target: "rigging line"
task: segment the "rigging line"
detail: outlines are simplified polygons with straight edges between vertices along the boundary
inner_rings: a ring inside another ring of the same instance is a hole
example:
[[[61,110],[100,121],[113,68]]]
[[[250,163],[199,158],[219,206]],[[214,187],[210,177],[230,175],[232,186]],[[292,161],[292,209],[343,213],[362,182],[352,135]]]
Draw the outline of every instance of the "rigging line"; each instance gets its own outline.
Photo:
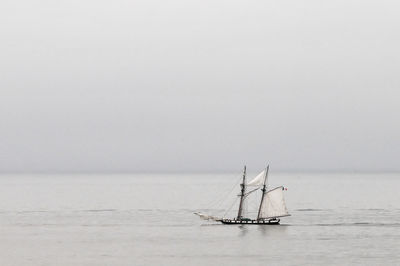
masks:
[[[245,196],[247,196],[256,191],[260,189],[261,188],[257,188],[255,189],[254,189],[248,192],[246,192]]]
[[[225,194],[226,196],[222,197],[220,201],[213,207],[214,211],[215,212],[211,211],[211,213],[215,213],[216,214],[220,213],[222,213],[220,212],[224,210],[219,210],[219,208],[220,208],[222,204],[226,202],[227,198],[228,195],[232,193],[232,192],[235,188],[237,185],[236,183],[235,186],[233,186],[231,190],[226,194]],[[238,198],[235,197],[235,200],[233,204],[237,201]],[[227,210],[229,211],[232,207],[233,205]],[[240,180],[239,181],[240,183]]]
[[[205,209],[210,209],[211,206],[212,208],[212,205],[217,205],[217,202],[219,206],[225,199],[234,189],[240,181],[242,177],[239,177],[238,180],[232,187],[229,191],[229,192],[224,194],[219,197],[216,198],[211,201],[206,205],[208,207]]]
[[[226,201],[226,199],[232,192],[237,186],[240,181],[238,181],[229,191],[229,192],[224,195],[223,196],[220,200],[220,201],[215,204],[215,208],[220,206],[221,205]]]
[[[232,204],[227,210],[224,214],[223,216],[227,216],[225,215],[232,209],[233,205],[237,202],[238,198],[236,198]]]

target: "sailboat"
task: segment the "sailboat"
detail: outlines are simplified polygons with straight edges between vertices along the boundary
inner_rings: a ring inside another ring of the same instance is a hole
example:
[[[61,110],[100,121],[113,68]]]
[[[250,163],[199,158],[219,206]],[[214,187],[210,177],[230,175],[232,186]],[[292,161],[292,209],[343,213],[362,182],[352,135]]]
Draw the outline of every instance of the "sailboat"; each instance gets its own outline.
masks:
[[[224,224],[245,224],[268,225],[275,225],[280,223],[280,218],[283,217],[290,216],[286,206],[283,193],[285,189],[283,186],[279,186],[272,189],[268,189],[267,181],[269,169],[269,164],[267,168],[260,173],[254,178],[250,182],[246,182],[246,166],[244,166],[242,181],[240,185],[241,190],[239,195],[240,199],[237,216],[234,218],[219,218],[199,213],[194,213],[204,219],[209,220],[209,219],[220,222]],[[257,217],[254,219],[248,218],[244,216],[244,205],[247,197],[251,194],[261,189],[262,193],[260,203],[258,208]]]

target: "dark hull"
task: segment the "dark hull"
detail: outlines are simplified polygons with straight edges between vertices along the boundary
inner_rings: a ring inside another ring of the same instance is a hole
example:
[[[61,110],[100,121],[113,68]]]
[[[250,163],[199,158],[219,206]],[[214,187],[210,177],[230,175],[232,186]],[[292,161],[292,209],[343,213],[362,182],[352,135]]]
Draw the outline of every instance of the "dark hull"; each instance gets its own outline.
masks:
[[[279,219],[269,220],[237,220],[223,219],[218,221],[224,224],[228,224],[235,225],[233,224],[239,225],[237,224],[255,225],[279,225],[280,220]]]

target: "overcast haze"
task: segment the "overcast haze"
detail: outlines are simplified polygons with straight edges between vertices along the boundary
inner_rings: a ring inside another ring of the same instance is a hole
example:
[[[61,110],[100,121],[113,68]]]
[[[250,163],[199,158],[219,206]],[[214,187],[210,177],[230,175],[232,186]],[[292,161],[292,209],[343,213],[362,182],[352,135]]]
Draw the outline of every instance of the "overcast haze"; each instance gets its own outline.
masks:
[[[274,170],[297,170],[399,171],[400,150],[399,98],[400,78],[400,4],[396,1],[174,1],[1,1],[0,9],[0,172],[106,172],[219,171],[239,171],[246,162],[254,172],[270,162]]]

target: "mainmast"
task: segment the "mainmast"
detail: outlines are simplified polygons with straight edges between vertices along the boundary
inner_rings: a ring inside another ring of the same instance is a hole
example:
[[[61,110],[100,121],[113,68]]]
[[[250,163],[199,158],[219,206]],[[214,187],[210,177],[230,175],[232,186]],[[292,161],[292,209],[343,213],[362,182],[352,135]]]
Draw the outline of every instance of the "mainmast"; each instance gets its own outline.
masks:
[[[269,169],[269,165],[268,164],[266,171],[263,187],[261,190],[262,190],[262,196],[258,212],[257,220],[261,219],[260,218],[261,212],[263,201],[266,191],[266,182],[268,174]]]
[[[237,220],[239,220],[243,218],[242,216],[243,204],[244,199],[245,195],[245,184],[246,170],[246,166],[244,166],[243,177],[242,183],[240,184],[241,188],[240,201],[238,213],[237,218]]]

